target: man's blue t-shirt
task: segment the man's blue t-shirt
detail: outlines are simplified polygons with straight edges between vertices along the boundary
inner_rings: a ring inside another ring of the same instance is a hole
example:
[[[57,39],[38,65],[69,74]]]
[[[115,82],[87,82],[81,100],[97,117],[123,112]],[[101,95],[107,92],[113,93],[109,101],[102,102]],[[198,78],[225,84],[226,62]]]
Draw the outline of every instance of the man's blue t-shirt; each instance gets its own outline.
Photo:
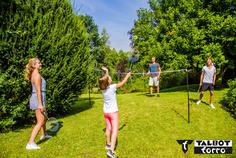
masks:
[[[159,65],[160,64],[156,63],[154,64],[149,64],[149,70],[152,78],[153,77],[157,77],[159,72],[158,73]]]

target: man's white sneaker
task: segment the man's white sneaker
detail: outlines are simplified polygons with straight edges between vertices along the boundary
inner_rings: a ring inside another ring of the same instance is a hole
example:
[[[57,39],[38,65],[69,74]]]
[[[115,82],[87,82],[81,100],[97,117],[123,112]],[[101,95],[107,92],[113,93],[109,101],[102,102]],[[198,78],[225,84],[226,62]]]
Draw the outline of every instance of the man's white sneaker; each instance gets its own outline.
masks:
[[[215,109],[215,106],[212,104],[208,105],[213,109]]]
[[[198,105],[201,103],[201,100],[200,100],[195,103]]]
[[[40,137],[40,139],[41,141],[47,139],[51,138],[52,136],[47,134]]]
[[[31,144],[27,144],[26,147],[27,150],[36,150],[41,148],[37,145],[38,144],[33,143]]]

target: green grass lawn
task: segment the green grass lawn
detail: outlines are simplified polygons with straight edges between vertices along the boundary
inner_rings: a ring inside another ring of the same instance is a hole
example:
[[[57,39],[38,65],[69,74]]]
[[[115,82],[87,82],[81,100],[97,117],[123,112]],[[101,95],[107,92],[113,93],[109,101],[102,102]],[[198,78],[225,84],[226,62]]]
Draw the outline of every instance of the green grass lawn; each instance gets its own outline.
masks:
[[[236,121],[231,117],[229,113],[222,109],[220,102],[226,90],[215,91],[215,103],[216,109],[210,109],[204,102],[198,107],[192,100],[191,105],[191,124],[187,122],[187,92],[165,92],[161,93],[161,97],[149,97],[142,93],[118,94],[118,102],[120,118],[120,129],[118,139],[117,154],[122,158],[176,158],[225,157],[236,157],[235,151],[236,149]],[[30,135],[32,127],[29,127],[8,133],[0,134],[0,157],[51,157],[55,158],[59,157],[106,158],[105,141],[105,124],[103,116],[103,99],[101,94],[92,94],[92,101],[90,106],[87,99],[89,95],[83,95],[80,99],[74,106],[73,113],[59,120],[62,126],[58,132],[50,139],[40,144],[41,149],[37,151],[27,151],[25,147]],[[179,139],[233,139],[233,155],[194,155],[193,150],[193,144],[189,145],[189,150],[185,155],[182,151],[181,146],[175,141]],[[204,97],[203,101],[208,102],[209,93],[208,91]],[[190,94],[191,99],[197,99],[194,92]]]

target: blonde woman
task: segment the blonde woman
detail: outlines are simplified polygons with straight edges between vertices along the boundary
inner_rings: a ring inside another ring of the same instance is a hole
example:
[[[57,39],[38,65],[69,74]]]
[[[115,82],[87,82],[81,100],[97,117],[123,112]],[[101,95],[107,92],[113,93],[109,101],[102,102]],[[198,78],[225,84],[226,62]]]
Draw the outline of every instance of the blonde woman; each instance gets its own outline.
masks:
[[[42,67],[42,65],[39,59],[37,58],[32,58],[26,66],[25,71],[25,79],[29,81],[31,81],[32,87],[32,94],[30,99],[30,103],[29,105],[31,110],[34,110],[36,116],[37,122],[35,126],[32,131],[31,136],[27,145],[26,144],[26,149],[30,150],[33,149],[40,149],[40,147],[35,143],[35,139],[37,135],[40,130],[42,131],[42,135],[40,139],[41,140],[43,140],[51,137],[51,136],[45,133],[46,126],[45,128],[46,120],[46,118],[44,114],[46,111],[46,82],[42,76],[40,74],[40,70]]]

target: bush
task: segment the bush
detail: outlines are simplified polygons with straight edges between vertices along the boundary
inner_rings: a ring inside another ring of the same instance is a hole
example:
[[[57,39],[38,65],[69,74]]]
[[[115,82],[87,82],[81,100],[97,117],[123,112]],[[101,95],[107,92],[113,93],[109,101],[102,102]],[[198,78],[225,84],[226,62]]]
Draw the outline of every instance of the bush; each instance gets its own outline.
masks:
[[[236,117],[236,77],[234,80],[230,80],[228,81],[229,89],[225,96],[223,100],[223,103],[224,105],[231,114],[232,112],[233,117]]]
[[[5,131],[18,125],[22,125],[32,119],[32,113],[28,106],[29,96],[31,93],[31,87],[30,83],[25,81],[23,77],[23,70],[29,59],[38,55],[43,64],[42,75],[47,80],[47,99],[49,115],[58,115],[66,113],[70,110],[71,105],[75,99],[80,94],[87,83],[91,69],[93,69],[93,62],[90,57],[89,43],[86,29],[80,17],[74,14],[70,2],[66,0],[42,0],[38,1],[24,0],[1,0],[0,27],[0,90],[0,131]]]

